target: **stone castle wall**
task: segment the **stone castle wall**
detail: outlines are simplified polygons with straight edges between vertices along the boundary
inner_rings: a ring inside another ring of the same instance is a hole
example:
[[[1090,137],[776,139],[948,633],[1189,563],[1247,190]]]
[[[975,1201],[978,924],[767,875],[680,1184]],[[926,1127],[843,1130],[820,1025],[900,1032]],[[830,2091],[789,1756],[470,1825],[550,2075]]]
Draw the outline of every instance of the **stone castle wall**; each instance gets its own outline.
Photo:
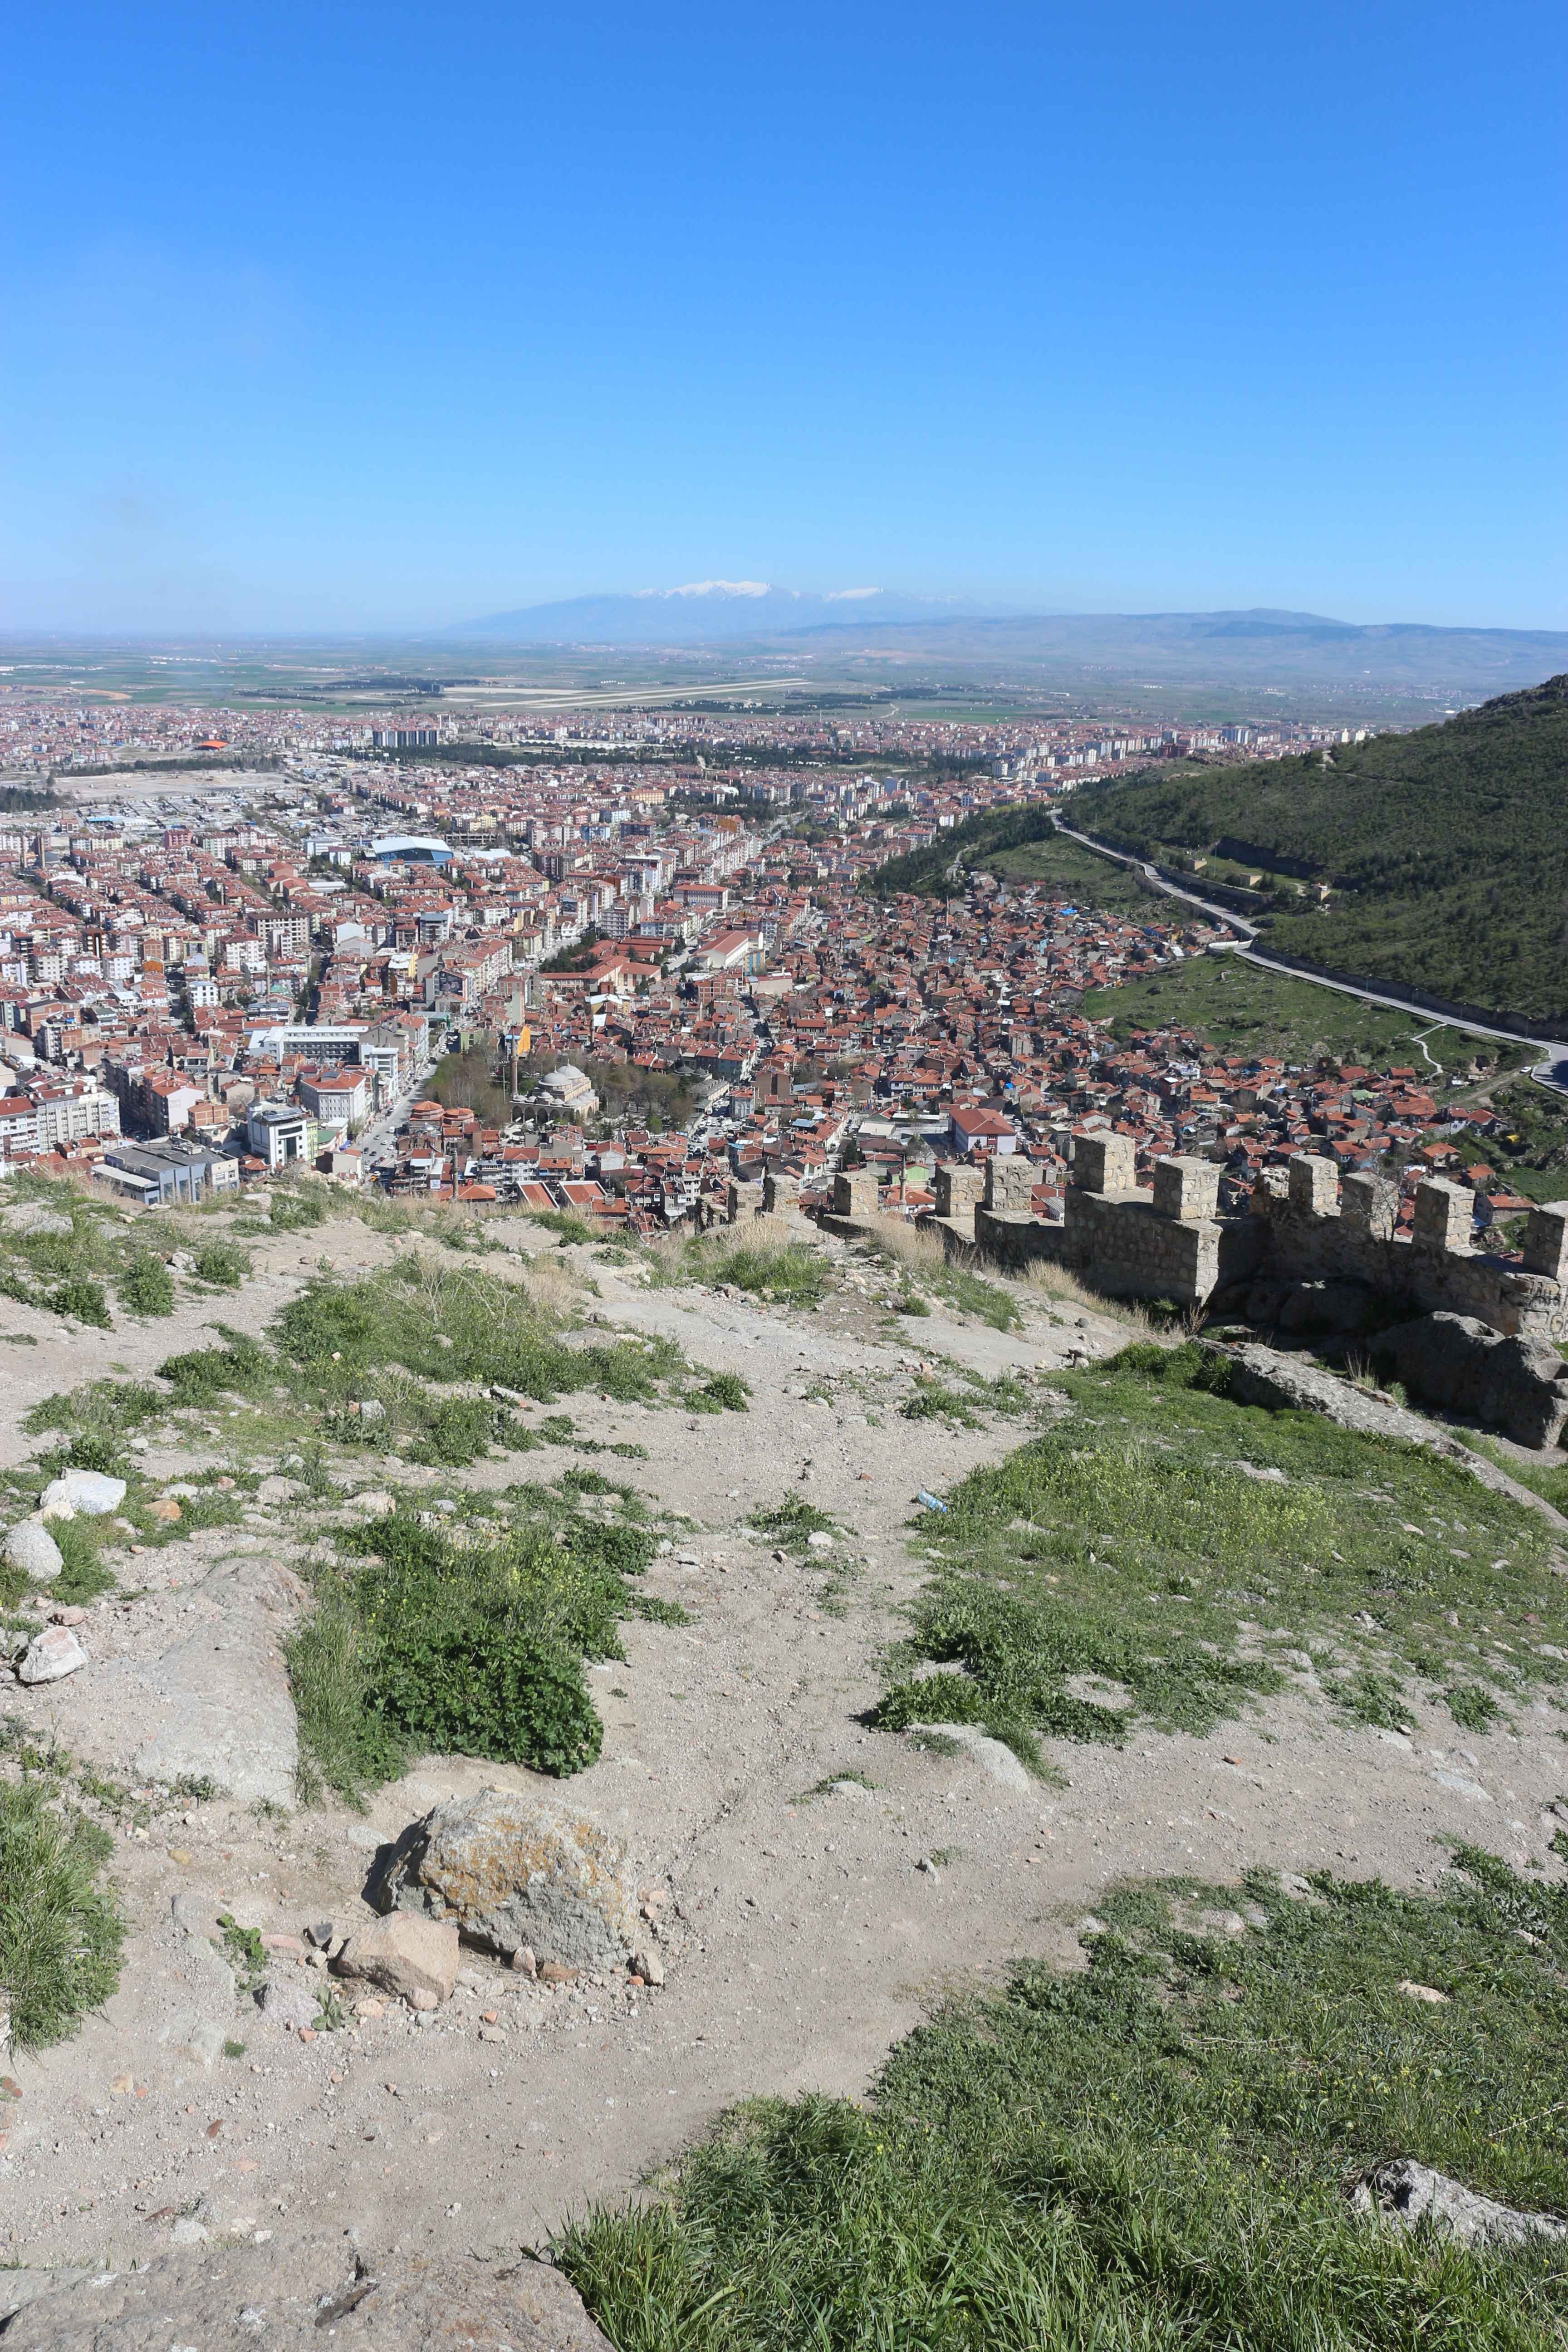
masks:
[[[1060,1225],[1028,1214],[1028,1164],[993,1160],[973,1213],[976,1244],[1012,1271],[1043,1260],[1073,1271],[1108,1296],[1160,1298],[1195,1307],[1236,1286],[1260,1280],[1354,1285],[1415,1316],[1446,1310],[1476,1318],[1498,1331],[1568,1346],[1568,1201],[1532,1210],[1521,1265],[1470,1247],[1470,1192],[1435,1178],[1419,1185],[1411,1237],[1396,1236],[1393,1192],[1371,1174],[1341,1178],[1336,1162],[1301,1154],[1285,1169],[1264,1171],[1246,1219],[1217,1216],[1218,1168],[1202,1160],[1173,1156],[1156,1164],[1152,1190],[1135,1185],[1132,1139],[1110,1133],[1079,1138]],[[951,1213],[960,1213],[955,1187]]]

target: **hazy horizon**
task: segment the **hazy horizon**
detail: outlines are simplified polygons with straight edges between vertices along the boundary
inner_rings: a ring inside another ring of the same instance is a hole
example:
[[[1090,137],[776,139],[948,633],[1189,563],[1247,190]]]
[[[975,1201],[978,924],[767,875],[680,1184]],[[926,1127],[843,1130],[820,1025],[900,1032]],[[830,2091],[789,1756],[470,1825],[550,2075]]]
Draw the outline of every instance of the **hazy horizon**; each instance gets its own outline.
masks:
[[[73,0],[12,23],[3,291],[11,333],[0,402],[0,625],[79,633],[409,635],[552,603],[750,581],[835,598],[865,589],[1028,614],[1291,610],[1352,621],[1531,630],[1568,625],[1568,307],[1558,299],[1568,19],[1539,0],[1484,20],[1450,5],[1261,13],[1221,0],[1180,16],[1136,0],[1112,16],[1005,4],[973,25],[931,7],[688,13],[666,22],[615,4],[590,16],[479,5],[441,24],[438,71],[410,73],[430,47],[430,20],[405,5],[321,13],[284,0],[261,22],[174,3],[156,21]]]

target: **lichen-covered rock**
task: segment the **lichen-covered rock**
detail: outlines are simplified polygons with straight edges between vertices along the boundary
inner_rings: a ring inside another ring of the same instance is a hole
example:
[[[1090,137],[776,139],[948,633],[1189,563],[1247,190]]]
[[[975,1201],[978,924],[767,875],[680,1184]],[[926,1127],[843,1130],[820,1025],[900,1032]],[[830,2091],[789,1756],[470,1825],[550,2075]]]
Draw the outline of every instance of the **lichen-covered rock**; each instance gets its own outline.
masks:
[[[604,1826],[584,1811],[541,1802],[529,1795],[491,1789],[441,1805],[404,1834],[372,1895],[380,1907],[417,1912],[454,1923],[466,1941],[509,1958],[524,1946],[545,1960],[587,1969],[621,1965],[637,1939],[636,1876],[630,1859]]]
[[[62,1571],[63,1556],[46,1525],[37,1517],[26,1518],[10,1528],[4,1542],[4,1558],[7,1565],[21,1570],[35,1583],[51,1582]]]
[[[431,1917],[395,1912],[391,1916],[374,1920],[353,1932],[334,1965],[342,1977],[371,1982],[400,1997],[417,2009],[435,2008],[451,1997],[459,1963],[458,1937],[456,1925]]]

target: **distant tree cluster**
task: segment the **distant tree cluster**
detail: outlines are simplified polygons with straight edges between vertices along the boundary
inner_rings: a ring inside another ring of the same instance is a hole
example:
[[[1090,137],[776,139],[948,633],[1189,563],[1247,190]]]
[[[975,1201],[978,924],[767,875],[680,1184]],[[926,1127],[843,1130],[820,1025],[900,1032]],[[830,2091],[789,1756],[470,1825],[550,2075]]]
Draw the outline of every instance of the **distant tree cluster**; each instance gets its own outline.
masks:
[[[869,876],[863,887],[880,898],[904,894],[931,895],[940,893],[956,857],[968,868],[1000,852],[1048,837],[1056,831],[1050,810],[1039,803],[979,812],[952,829],[941,833],[929,845],[888,860]]]

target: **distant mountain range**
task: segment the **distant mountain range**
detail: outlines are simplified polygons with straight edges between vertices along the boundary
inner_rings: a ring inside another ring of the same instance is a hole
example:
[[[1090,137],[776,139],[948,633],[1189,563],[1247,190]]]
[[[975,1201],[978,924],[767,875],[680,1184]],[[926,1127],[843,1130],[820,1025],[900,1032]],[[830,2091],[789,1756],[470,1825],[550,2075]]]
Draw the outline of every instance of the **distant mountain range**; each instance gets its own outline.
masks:
[[[759,583],[703,582],[674,589],[581,597],[488,616],[447,630],[450,638],[493,643],[665,646],[749,640],[795,643],[830,633],[835,653],[857,651],[944,665],[1005,664],[1017,670],[1173,686],[1210,681],[1233,684],[1439,686],[1459,694],[1529,686],[1568,667],[1568,633],[1441,627],[1412,623],[1356,625],[1321,615],[1269,608],[1207,613],[1133,614],[1019,614],[954,600],[927,600],[879,588],[816,594]]]
[[[1007,608],[953,600],[921,599],[879,588],[853,589],[821,595],[752,582],[705,581],[670,589],[590,595],[496,614],[452,628],[447,635],[469,638],[493,638],[517,643],[597,643],[625,645],[685,645],[790,633],[819,627],[857,627],[994,614]]]

